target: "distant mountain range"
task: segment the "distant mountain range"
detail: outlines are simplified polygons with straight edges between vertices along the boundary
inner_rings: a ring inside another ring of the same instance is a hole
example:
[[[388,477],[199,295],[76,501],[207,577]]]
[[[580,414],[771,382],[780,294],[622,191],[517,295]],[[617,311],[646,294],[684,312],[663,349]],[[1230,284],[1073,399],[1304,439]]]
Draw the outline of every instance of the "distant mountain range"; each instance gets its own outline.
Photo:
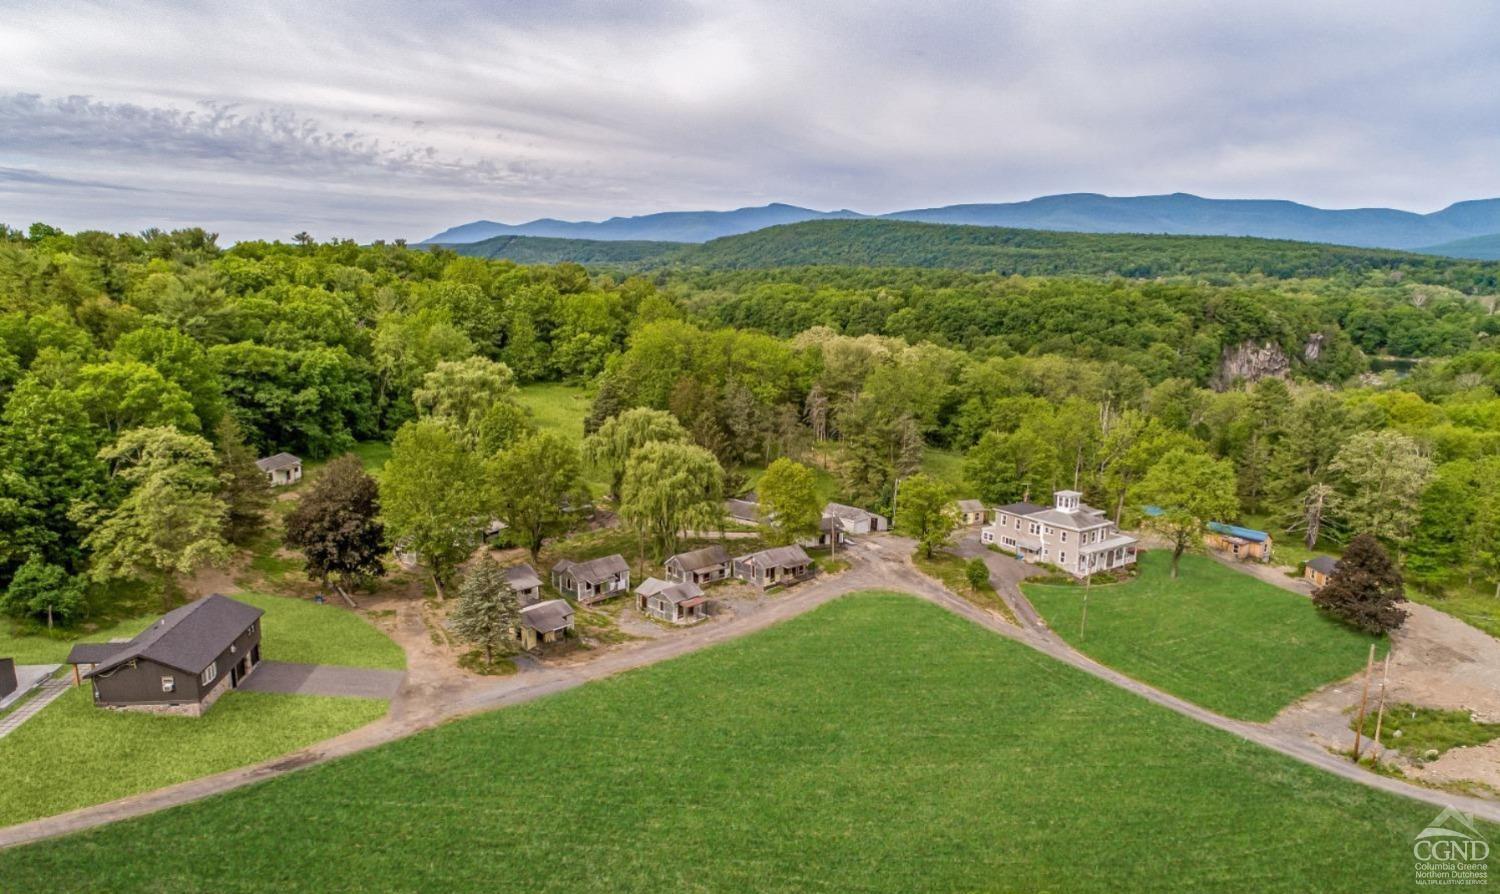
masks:
[[[968,204],[901,211],[874,217],[906,221],[1005,227],[1070,232],[1245,236],[1379,248],[1405,249],[1462,257],[1491,257],[1500,239],[1500,198],[1460,202],[1428,215],[1386,208],[1328,210],[1283,200],[1213,200],[1182,193],[1156,196],[1118,197],[1082,193],[1050,196],[1014,203]],[[667,212],[589,222],[542,219],[515,225],[481,220],[449,229],[426,240],[424,244],[461,244],[478,242],[500,236],[531,236],[602,241],[657,241],[696,243],[785,224],[824,219],[858,219],[872,216],[846,210],[827,212],[775,203],[726,211]]]
[[[926,268],[939,275],[970,273],[1049,276],[1072,275],[1136,278],[1261,276],[1278,279],[1399,272],[1410,281],[1447,285],[1469,293],[1493,293],[1500,285],[1500,264],[1395,250],[1244,237],[1085,233],[870,219],[814,220],[776,226],[699,243],[656,241],[614,241],[507,235],[449,247],[462,255],[543,264],[573,262],[622,272],[671,270],[693,272],[831,267]]]

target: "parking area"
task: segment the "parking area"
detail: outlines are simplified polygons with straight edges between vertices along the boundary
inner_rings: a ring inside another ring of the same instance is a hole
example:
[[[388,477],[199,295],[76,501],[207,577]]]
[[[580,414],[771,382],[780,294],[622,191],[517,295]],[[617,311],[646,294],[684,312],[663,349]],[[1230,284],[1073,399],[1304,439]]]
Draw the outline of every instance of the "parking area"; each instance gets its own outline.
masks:
[[[240,686],[242,690],[259,692],[365,698],[390,700],[395,697],[405,677],[405,671],[264,661],[255,670]]]

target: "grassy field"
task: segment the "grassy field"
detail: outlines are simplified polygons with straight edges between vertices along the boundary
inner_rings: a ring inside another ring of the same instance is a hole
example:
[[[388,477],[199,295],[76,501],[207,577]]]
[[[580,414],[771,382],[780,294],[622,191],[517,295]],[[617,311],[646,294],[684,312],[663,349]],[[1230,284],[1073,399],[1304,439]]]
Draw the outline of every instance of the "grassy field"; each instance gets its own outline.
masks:
[[[520,388],[520,403],[529,409],[536,424],[542,430],[556,431],[581,441],[584,436],[583,424],[589,412],[590,398],[587,389],[580,386],[561,383],[534,383]]]
[[[0,825],[7,825],[104,802],[273,758],[372,722],[387,713],[385,700],[280,695],[248,692],[229,692],[201,718],[173,717],[95,709],[87,686],[69,691],[5,739],[0,739]]]
[[[0,619],[0,657],[13,657],[17,664],[47,664],[60,663],[67,655],[76,641],[107,641],[111,639],[131,637],[142,630],[158,617],[157,613],[113,621],[97,628],[82,630],[56,629],[50,633],[43,629],[33,630],[6,619]]]
[[[0,854],[0,880],[30,894],[108,888],[114,894],[157,892],[488,890],[524,878],[528,891],[1070,891],[1394,891],[1412,888],[1411,839],[1438,811],[1343,781],[1178,716],[908,597],[871,595],[845,599],[754,636],[542,700],[459,722],[362,754],[187,807]]]
[[[238,593],[233,598],[263,609],[263,652],[265,658],[285,662],[326,664],[387,669],[405,669],[405,653],[382,632],[340,604],[319,605],[310,601],[262,594]]]
[[[1162,550],[1142,553],[1140,575],[1127,583],[1094,587],[1089,591],[1086,631],[1080,636],[1083,587],[1023,584],[1026,595],[1055,631],[1090,656],[1133,677],[1231,717],[1259,721],[1270,720],[1282,708],[1324,684],[1343,678],[1363,668],[1372,639],[1325,617],[1306,598],[1281,590],[1201,556],[1183,556],[1180,577],[1174,581],[1168,575],[1170,555]],[[1379,655],[1385,651],[1385,640],[1378,640]]]

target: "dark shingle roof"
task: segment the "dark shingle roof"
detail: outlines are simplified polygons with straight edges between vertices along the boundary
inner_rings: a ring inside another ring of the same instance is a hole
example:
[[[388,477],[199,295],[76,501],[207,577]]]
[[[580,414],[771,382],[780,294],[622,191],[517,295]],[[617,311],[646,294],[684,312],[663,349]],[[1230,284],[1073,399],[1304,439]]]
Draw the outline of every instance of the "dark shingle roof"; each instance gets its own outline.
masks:
[[[1018,502],[998,507],[998,511],[1020,516],[1026,516],[1040,512],[1049,508],[1028,502]]]
[[[726,564],[729,560],[727,552],[720,543],[699,549],[674,555],[667,559],[665,563],[672,563],[683,570],[688,572],[697,571],[717,565]]]
[[[520,614],[523,625],[539,633],[547,633],[566,628],[571,622],[573,615],[573,608],[564,600],[548,600],[522,609]]]
[[[73,646],[65,662],[70,665],[95,664],[103,663],[127,646],[127,643],[78,643]]]
[[[525,590],[541,586],[541,581],[536,571],[528,564],[520,564],[513,566],[506,567],[503,572],[504,577],[514,590]]]
[[[1306,566],[1325,575],[1331,575],[1335,570],[1338,563],[1336,559],[1328,556],[1318,556],[1307,561]]]
[[[188,673],[200,673],[264,614],[262,610],[217,593],[171,611],[129,642],[117,645],[114,652],[106,658],[83,662],[99,664],[94,673],[101,673],[133,659],[146,659]]]
[[[811,560],[801,546],[789,546],[777,547],[740,557],[735,561],[752,563],[764,568],[775,567],[779,568],[800,566],[810,564]]]
[[[264,472],[268,472],[293,467],[301,464],[300,458],[288,453],[284,452],[256,460],[257,467]]]
[[[575,579],[595,583],[599,583],[621,573],[628,572],[629,568],[628,564],[619,553],[582,563],[564,560],[556,564],[552,570],[570,573]]]

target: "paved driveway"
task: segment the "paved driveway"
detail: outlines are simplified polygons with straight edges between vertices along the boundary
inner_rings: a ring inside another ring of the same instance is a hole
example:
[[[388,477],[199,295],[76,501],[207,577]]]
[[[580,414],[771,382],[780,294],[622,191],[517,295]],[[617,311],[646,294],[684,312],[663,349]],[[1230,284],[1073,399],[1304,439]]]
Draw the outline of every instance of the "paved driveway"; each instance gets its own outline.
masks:
[[[243,690],[260,692],[386,699],[394,698],[405,677],[404,671],[263,661],[239,688]]]
[[[990,572],[990,582],[1002,599],[1008,604],[1023,627],[1034,630],[1047,631],[1046,624],[1024,596],[1019,585],[1024,578],[1045,575],[1045,570],[1010,556],[990,550],[980,540],[978,534],[971,532],[950,548],[952,552],[966,559],[978,557],[984,560]]]

